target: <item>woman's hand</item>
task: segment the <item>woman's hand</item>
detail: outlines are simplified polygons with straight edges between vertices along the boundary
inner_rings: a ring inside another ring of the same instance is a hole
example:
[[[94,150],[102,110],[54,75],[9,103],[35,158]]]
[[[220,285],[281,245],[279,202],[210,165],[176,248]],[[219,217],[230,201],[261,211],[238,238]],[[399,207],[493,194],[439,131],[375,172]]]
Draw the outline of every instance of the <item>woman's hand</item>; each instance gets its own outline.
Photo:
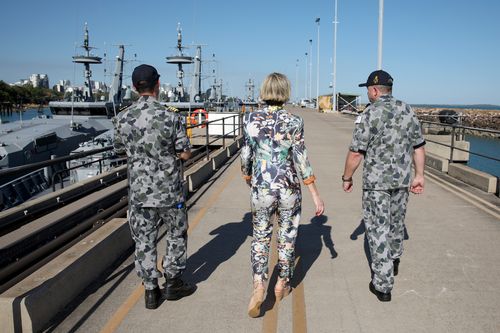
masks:
[[[313,199],[315,206],[315,214],[316,216],[320,216],[323,214],[324,210],[324,204],[323,200],[318,196],[320,195],[313,195]]]
[[[319,192],[316,187],[315,183],[312,183],[307,185],[307,187],[311,194],[315,205],[315,215],[318,216],[322,215],[324,211],[324,203],[319,194]]]

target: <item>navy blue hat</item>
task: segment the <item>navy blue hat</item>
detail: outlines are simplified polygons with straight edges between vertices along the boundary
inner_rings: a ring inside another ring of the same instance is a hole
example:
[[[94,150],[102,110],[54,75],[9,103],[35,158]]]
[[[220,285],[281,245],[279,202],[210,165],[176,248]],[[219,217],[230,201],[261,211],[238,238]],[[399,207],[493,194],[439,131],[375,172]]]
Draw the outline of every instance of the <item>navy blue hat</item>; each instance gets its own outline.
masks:
[[[132,74],[132,82],[135,87],[139,87],[143,85],[147,85],[148,86],[156,83],[160,76],[157,71],[153,66],[144,64],[137,66],[134,70]]]
[[[372,72],[369,76],[366,82],[367,83],[363,83],[359,84],[359,87],[378,85],[387,86],[391,86],[392,88],[393,83],[393,79],[390,74],[382,70],[379,70]]]

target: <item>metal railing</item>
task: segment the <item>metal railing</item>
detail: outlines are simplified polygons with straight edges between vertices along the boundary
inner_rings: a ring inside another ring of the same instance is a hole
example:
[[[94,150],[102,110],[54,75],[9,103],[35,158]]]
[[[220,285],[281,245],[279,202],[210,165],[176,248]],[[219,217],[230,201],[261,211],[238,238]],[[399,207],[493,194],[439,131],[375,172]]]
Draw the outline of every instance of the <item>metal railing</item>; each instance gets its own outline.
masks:
[[[53,159],[21,166],[3,169],[0,169],[0,178],[3,177],[21,175],[40,169],[46,167],[52,167],[52,168],[56,165],[69,161],[100,153],[103,152],[112,150],[114,148],[111,146],[107,147],[96,149],[61,157],[57,157]]]
[[[455,144],[457,140],[461,140],[465,137],[466,131],[473,131],[481,133],[488,133],[496,135],[500,137],[500,131],[491,129],[480,128],[460,125],[461,124],[449,124],[424,120],[419,121],[424,125],[428,125],[427,128],[430,128],[430,126],[450,128],[451,144],[447,144],[430,139],[426,139],[426,141],[450,148],[450,161],[453,161],[454,154],[454,150],[465,152],[470,154],[498,162],[500,162],[500,159],[475,152],[457,147]],[[426,126],[421,126],[424,128]]]
[[[226,148],[226,139],[230,137],[235,141],[237,136],[242,132],[242,114],[236,114],[214,120],[208,121],[204,121],[198,124],[186,126],[187,130],[195,128],[205,128],[205,143],[204,145],[193,150],[192,152],[195,157],[191,159],[184,164],[185,167],[194,163],[204,158],[208,161],[210,158],[210,146],[222,138],[222,147]],[[222,126],[222,134],[209,136],[210,126]],[[231,126],[232,129],[226,133],[226,126]],[[204,153],[199,153],[204,151]]]

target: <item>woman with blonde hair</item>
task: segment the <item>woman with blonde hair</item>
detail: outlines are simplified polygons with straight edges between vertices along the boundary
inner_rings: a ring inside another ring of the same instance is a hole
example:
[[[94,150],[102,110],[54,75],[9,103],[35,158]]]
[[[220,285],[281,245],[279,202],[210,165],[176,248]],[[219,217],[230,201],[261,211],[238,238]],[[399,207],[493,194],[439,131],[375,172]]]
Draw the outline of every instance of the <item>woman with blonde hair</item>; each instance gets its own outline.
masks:
[[[315,205],[315,215],[320,216],[324,210],[324,204],[315,185],[315,177],[308,159],[304,139],[303,119],[284,110],[283,106],[290,96],[290,82],[284,74],[272,73],[266,77],[261,87],[260,97],[266,104],[265,108],[245,115],[243,132],[245,143],[241,151],[241,169],[244,177],[251,189],[251,201],[253,220],[253,237],[251,249],[251,257],[253,276],[253,292],[248,309],[249,316],[256,317],[260,315],[260,307],[264,299],[265,283],[268,279],[268,264],[269,250],[273,227],[271,219],[276,212],[278,224],[277,242],[278,246],[278,277],[274,290],[276,298],[279,301],[290,292],[290,280],[293,274],[295,242],[301,213],[301,186],[297,172],[311,194]]]

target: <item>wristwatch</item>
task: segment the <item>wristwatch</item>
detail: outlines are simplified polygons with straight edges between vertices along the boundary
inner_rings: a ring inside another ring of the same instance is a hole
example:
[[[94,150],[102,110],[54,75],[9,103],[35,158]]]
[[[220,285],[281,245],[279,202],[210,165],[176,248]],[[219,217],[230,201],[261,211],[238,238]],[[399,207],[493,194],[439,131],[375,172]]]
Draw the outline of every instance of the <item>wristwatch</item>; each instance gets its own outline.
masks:
[[[352,177],[352,176],[348,178],[345,178],[343,174],[342,177],[342,181],[345,182],[353,182]]]

